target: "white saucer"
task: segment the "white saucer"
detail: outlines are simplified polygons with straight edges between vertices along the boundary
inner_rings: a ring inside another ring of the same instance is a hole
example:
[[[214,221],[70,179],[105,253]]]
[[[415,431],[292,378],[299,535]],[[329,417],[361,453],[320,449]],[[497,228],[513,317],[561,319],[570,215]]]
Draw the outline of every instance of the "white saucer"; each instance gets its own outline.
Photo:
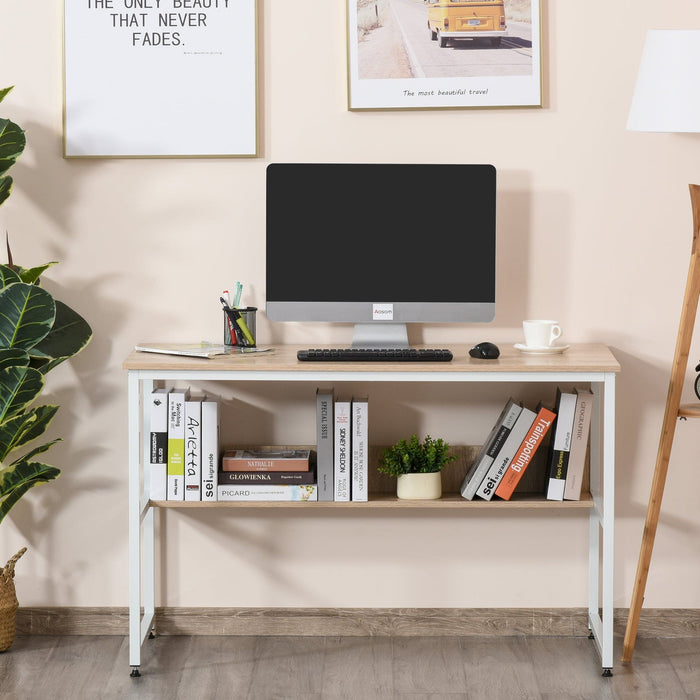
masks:
[[[545,355],[562,353],[570,347],[568,344],[560,345],[559,344],[550,346],[529,346],[521,343],[517,343],[513,346],[520,351],[526,354]]]

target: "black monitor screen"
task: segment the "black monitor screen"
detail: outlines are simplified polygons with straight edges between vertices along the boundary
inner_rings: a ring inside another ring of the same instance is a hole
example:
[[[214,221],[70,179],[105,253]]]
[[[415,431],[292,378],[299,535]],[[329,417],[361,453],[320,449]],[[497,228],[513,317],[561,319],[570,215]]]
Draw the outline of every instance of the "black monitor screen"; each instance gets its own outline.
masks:
[[[496,198],[496,169],[491,165],[435,164],[310,164],[274,163],[267,167],[267,254],[266,289],[268,302],[337,303],[417,303],[426,314],[424,304],[495,304]],[[410,321],[427,321],[431,318],[405,318]]]

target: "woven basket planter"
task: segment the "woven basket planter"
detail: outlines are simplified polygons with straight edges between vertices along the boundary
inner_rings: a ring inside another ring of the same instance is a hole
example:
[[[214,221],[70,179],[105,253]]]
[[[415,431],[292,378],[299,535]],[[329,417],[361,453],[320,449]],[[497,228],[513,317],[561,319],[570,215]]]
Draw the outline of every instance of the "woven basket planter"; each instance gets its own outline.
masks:
[[[12,645],[15,635],[15,630],[16,614],[18,607],[18,603],[15,590],[14,579],[14,568],[16,563],[19,559],[26,551],[26,547],[24,547],[8,561],[4,568],[0,569],[0,652],[4,652]]]

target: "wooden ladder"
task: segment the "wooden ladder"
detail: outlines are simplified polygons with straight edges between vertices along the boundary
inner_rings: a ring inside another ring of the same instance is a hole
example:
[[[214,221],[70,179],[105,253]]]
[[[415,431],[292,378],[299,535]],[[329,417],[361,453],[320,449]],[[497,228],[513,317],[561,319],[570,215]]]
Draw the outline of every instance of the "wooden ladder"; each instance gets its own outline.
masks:
[[[700,294],[700,185],[689,185],[693,218],[693,236],[690,262],[666,404],[654,473],[636,574],[635,582],[623,644],[622,661],[629,662],[632,658],[659,516],[676,424],[679,418],[700,417],[700,404],[680,406],[681,397]]]

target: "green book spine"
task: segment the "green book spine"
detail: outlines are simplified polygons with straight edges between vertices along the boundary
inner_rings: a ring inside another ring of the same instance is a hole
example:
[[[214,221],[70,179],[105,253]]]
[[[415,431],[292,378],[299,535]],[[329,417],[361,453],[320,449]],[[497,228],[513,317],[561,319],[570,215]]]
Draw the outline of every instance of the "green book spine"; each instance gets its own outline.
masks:
[[[167,500],[184,500],[185,449],[185,403],[189,397],[189,390],[171,390],[168,396],[168,443]]]

